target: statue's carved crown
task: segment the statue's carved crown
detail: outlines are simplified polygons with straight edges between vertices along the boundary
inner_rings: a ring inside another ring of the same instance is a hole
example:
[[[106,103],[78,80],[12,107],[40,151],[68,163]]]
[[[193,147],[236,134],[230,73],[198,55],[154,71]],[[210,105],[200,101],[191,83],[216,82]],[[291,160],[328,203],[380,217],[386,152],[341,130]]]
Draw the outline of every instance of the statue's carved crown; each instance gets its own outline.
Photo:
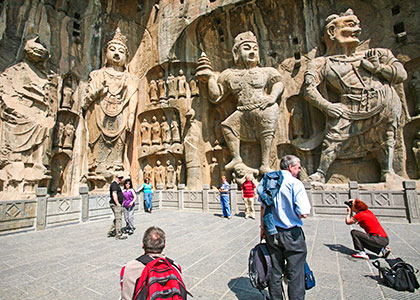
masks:
[[[234,44],[233,48],[237,48],[242,44],[246,42],[258,43],[257,40],[256,36],[251,31],[247,31],[239,34],[235,37]]]
[[[114,43],[122,45],[125,49],[128,54],[127,40],[126,36],[124,36],[121,32],[120,28],[118,26],[115,32],[114,36],[107,44],[107,48],[110,44],[114,44]]]
[[[343,12],[338,15],[339,14],[333,14],[329,16],[325,19],[325,27],[326,27],[332,23],[335,20],[341,17],[347,16],[351,16],[355,15],[353,10],[350,8]]]

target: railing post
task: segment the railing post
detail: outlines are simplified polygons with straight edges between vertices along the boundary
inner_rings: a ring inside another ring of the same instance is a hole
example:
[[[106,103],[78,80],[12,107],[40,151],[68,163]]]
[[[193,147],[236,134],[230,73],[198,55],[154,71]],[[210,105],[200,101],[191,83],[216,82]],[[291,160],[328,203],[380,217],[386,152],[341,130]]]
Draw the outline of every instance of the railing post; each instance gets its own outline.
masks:
[[[178,184],[178,208],[179,210],[183,210],[184,208],[184,196],[185,184]]]
[[[351,181],[348,183],[349,187],[349,195],[350,199],[360,199],[359,192],[358,182],[356,181]]]
[[[89,199],[88,194],[89,190],[88,186],[80,186],[79,189],[79,193],[81,198],[82,204],[82,217],[81,215],[82,222],[85,222],[89,220]]]
[[[47,188],[42,187],[44,188],[36,188],[37,206],[36,227],[37,230],[43,230],[46,228],[47,216]]]
[[[311,215],[314,216],[316,215],[314,205],[312,194],[312,187],[311,182],[303,182],[308,198],[311,206]]]
[[[231,210],[232,215],[234,215],[238,213],[237,200],[237,193],[238,187],[236,183],[232,183],[234,184],[231,184],[230,196]]]
[[[406,203],[408,221],[411,223],[419,223],[420,221],[420,205],[418,197],[416,190],[416,182],[414,181],[404,181],[403,184],[405,196],[405,205]]]
[[[203,184],[202,189],[202,204],[203,212],[208,212],[209,210],[209,191],[210,187],[209,184]]]

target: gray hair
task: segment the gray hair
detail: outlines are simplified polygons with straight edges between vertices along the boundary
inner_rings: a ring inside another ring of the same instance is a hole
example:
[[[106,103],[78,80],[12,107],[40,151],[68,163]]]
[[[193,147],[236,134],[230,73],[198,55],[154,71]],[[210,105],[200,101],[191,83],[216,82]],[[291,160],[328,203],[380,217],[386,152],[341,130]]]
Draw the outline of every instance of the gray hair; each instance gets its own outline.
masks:
[[[158,227],[152,226],[147,229],[144,234],[143,239],[143,247],[145,251],[145,253],[156,253],[161,254],[165,246],[166,240],[165,233],[162,229]]]
[[[297,157],[293,155],[287,155],[281,158],[280,167],[281,170],[286,170],[288,169],[290,165],[294,166],[300,163],[300,159]]]

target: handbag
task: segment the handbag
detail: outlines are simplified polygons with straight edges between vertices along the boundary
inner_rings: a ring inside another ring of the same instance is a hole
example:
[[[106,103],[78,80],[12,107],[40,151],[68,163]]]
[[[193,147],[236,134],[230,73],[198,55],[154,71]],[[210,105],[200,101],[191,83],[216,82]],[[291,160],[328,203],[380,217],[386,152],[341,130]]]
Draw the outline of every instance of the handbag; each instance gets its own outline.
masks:
[[[305,290],[308,290],[312,288],[316,285],[315,280],[315,279],[314,275],[312,271],[309,267],[308,263],[305,261],[304,269],[305,279]]]

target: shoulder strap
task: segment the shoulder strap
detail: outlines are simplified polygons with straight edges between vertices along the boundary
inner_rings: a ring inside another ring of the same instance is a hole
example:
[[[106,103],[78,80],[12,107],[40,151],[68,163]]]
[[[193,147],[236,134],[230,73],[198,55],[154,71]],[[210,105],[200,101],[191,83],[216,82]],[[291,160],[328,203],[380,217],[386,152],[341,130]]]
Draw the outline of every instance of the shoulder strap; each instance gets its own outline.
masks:
[[[145,265],[149,264],[148,263],[153,261],[154,259],[148,255],[144,254],[139,257],[135,259]]]

